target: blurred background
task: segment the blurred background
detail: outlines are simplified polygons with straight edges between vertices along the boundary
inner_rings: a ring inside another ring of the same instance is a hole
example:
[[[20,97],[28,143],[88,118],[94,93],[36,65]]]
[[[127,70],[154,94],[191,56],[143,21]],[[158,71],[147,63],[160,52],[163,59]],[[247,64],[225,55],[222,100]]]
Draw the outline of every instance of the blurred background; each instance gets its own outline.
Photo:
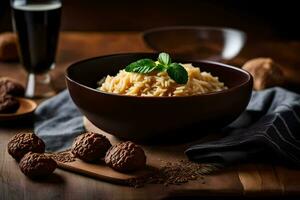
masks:
[[[250,39],[271,39],[300,40],[300,31],[299,24],[300,14],[297,1],[286,0],[284,1],[260,1],[254,0],[250,1],[242,0],[226,0],[222,1],[214,0],[152,0],[74,0],[63,0],[62,30],[71,31],[141,31],[155,27],[178,25],[224,26],[241,29],[247,32]],[[9,0],[0,0],[0,32],[11,30],[11,21],[9,5]]]

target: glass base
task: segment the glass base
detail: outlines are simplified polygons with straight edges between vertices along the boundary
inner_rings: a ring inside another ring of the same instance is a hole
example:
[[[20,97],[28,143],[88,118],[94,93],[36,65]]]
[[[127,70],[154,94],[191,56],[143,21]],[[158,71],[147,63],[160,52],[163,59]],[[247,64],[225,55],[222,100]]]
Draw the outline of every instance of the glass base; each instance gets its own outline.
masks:
[[[56,94],[52,87],[51,86],[51,78],[49,74],[48,73],[42,74],[36,74],[30,73],[29,75],[28,73],[27,83],[25,93],[25,97],[30,98],[45,98],[53,96]]]

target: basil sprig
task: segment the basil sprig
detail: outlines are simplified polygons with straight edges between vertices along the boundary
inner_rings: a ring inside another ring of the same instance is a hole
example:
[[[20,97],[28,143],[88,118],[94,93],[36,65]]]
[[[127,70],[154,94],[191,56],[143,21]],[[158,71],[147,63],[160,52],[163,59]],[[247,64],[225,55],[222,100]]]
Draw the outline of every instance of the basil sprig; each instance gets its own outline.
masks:
[[[184,67],[181,65],[177,63],[172,63],[171,59],[169,55],[169,54],[163,52],[159,54],[157,62],[156,62],[151,59],[145,58],[147,59],[141,59],[132,63],[128,65],[125,69],[126,72],[132,72],[145,74],[149,73],[153,71],[166,71],[170,77],[171,78],[177,83],[180,84],[186,84],[188,80],[188,74]]]
[[[188,74],[185,68],[184,67],[177,63],[172,63],[168,66],[167,71],[168,75],[174,80],[175,80],[176,83],[181,84],[186,84],[188,80]]]
[[[142,73],[144,74],[149,73],[156,69],[156,64],[153,60],[149,59],[141,59],[137,61],[132,63],[125,68],[125,71],[129,72]]]
[[[164,52],[163,52],[159,54],[158,61],[160,63],[163,65],[170,65],[171,63],[171,59],[169,55],[170,54],[168,54]]]

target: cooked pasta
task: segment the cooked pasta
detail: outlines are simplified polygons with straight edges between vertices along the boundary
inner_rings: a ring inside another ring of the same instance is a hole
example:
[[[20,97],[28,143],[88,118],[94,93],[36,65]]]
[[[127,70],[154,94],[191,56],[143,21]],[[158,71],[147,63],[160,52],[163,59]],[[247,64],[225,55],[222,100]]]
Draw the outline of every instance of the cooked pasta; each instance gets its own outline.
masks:
[[[167,72],[153,72],[149,74],[144,74],[128,72],[124,70],[120,70],[116,76],[107,76],[103,82],[99,81],[99,90],[106,92],[121,94],[125,95],[140,96],[186,96],[206,93],[219,91],[227,89],[223,82],[219,81],[218,77],[213,76],[207,72],[201,72],[199,68],[194,67],[190,64],[182,64],[188,73],[188,82],[185,84],[178,84],[172,79],[168,76]]]

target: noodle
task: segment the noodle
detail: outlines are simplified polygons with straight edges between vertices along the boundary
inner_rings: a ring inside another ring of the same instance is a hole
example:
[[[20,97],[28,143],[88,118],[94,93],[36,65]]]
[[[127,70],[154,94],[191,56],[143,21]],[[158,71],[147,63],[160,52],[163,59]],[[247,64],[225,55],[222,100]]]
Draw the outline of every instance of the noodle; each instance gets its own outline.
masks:
[[[126,95],[137,96],[187,96],[206,93],[219,91],[227,89],[223,82],[219,81],[218,77],[213,76],[207,72],[201,72],[199,68],[194,67],[190,64],[182,64],[188,73],[189,78],[187,83],[183,85],[182,84],[178,84],[172,79],[168,76],[167,72],[153,72],[149,74],[143,74],[128,72],[124,70],[120,70],[116,76],[107,76],[103,83],[98,83],[100,87],[98,89],[101,91],[120,94]]]

